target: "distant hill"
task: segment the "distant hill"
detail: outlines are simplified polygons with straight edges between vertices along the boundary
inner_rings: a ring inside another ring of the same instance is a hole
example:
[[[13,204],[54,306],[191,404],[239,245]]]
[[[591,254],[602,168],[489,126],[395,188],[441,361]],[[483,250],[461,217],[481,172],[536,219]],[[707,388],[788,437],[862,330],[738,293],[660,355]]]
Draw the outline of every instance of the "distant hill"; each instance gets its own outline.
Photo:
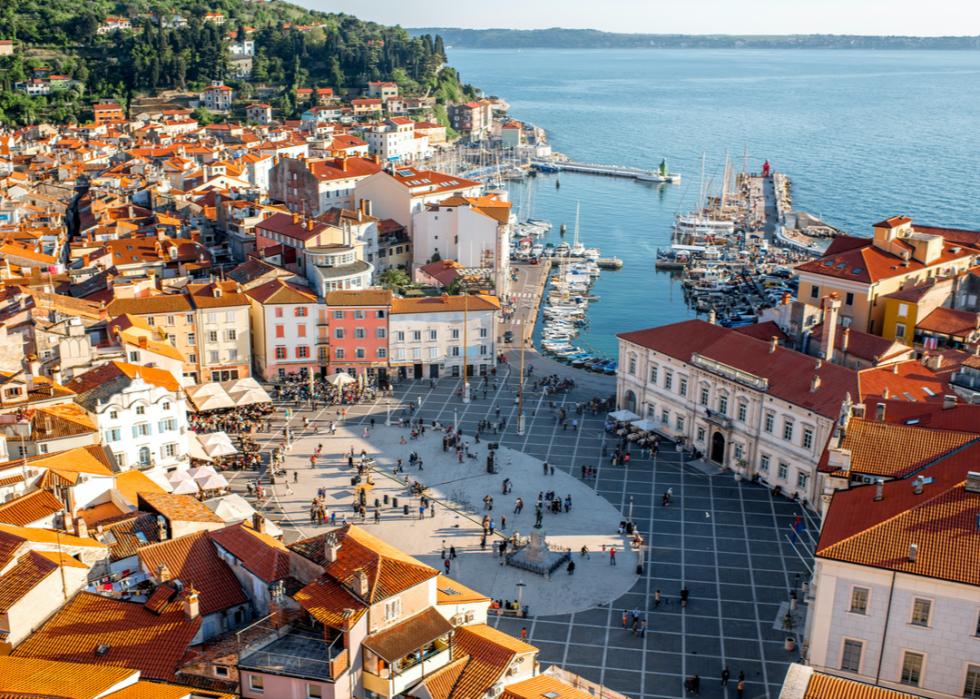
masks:
[[[81,118],[95,98],[111,97],[128,103],[135,96],[156,94],[163,90],[198,91],[212,80],[224,80],[236,89],[236,94],[246,99],[259,86],[274,87],[282,99],[274,105],[287,114],[296,114],[298,105],[290,102],[298,86],[332,87],[339,92],[363,88],[369,80],[393,80],[405,94],[433,94],[442,104],[474,91],[460,84],[454,70],[444,68],[445,50],[441,37],[408,34],[404,29],[365,21],[349,15],[308,10],[281,0],[258,2],[251,0],[3,0],[0,4],[0,38],[14,41],[14,55],[0,56],[0,123],[25,124],[41,120],[64,122]],[[246,39],[256,42],[250,75],[238,77],[231,71],[229,44]],[[29,97],[23,90],[27,80],[56,76],[59,86],[46,95]]]
[[[980,50],[980,36],[944,37],[829,35],[702,35],[614,33],[588,29],[573,29],[555,28],[528,30],[503,29],[411,28],[408,32],[413,35],[438,34],[443,38],[447,46],[457,48],[561,48],[584,49],[639,48],[709,48],[728,49],[739,48],[762,49],[874,49],[886,50],[909,49],[932,50]]]

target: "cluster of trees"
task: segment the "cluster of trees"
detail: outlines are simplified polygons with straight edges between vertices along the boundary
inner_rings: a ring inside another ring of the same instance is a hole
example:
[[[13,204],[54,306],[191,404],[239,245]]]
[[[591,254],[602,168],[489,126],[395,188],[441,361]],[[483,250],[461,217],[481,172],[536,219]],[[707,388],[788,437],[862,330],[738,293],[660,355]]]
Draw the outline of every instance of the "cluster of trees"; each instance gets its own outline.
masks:
[[[278,0],[266,3],[251,3],[244,0],[85,0],[6,0],[0,4],[0,38],[14,38],[20,51],[44,49],[60,71],[81,82],[88,99],[108,97],[128,101],[135,95],[167,89],[199,90],[211,80],[226,80],[242,97],[251,94],[252,85],[230,79],[226,34],[233,31],[243,40],[245,26],[254,27],[255,53],[251,82],[283,87],[277,106],[292,116],[307,106],[295,103],[296,86],[329,86],[338,91],[361,87],[371,80],[396,81],[404,94],[435,94],[439,100],[461,92],[456,72],[441,70],[447,56],[442,37],[427,35],[412,37],[404,29],[365,22],[349,15],[312,12]],[[59,122],[78,117],[84,108],[77,95],[60,95],[29,108],[22,95],[7,95],[14,83],[30,77],[30,65],[0,65],[0,86],[3,90],[0,120],[26,124],[38,116]],[[110,15],[130,17],[134,30],[98,35],[99,25]],[[221,11],[227,19],[224,25],[203,21],[206,12]],[[175,14],[185,19],[188,25],[174,29],[168,23]],[[60,104],[60,112],[50,109],[52,101]]]

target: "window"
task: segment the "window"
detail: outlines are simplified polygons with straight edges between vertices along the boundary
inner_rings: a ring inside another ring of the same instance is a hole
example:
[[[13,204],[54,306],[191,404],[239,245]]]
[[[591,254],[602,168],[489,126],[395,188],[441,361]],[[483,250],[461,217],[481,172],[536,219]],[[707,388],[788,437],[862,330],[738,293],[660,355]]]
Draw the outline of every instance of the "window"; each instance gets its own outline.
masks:
[[[702,386],[700,391],[699,402],[700,404],[705,406],[708,405],[709,397],[709,390],[707,386]]]
[[[274,314],[276,318],[282,318],[283,316],[283,309],[280,305],[275,308]]]
[[[358,359],[362,359],[366,356],[364,348],[356,348],[355,353],[356,358]]]
[[[913,603],[911,619],[910,623],[914,625],[927,627],[929,625],[931,610],[931,600],[916,598]]]
[[[170,443],[163,446],[161,450],[161,455],[165,458],[170,457],[175,457],[177,450],[176,444]]]
[[[130,363],[139,363],[139,350],[129,351],[129,359]]]
[[[685,424],[685,417],[682,415],[676,415],[676,429],[680,432],[684,430]]]
[[[222,677],[228,677],[229,673],[228,667],[219,665],[214,665],[215,675]]]
[[[747,418],[747,403],[744,401],[739,401],[737,408],[737,419],[742,422],[745,422]]]
[[[696,442],[704,442],[706,433],[704,427],[697,427],[697,435]]]
[[[451,356],[457,357],[461,356],[460,353],[460,347],[458,346],[453,346],[451,349]]]
[[[141,466],[145,466],[150,465],[151,461],[151,457],[149,448],[144,446],[139,449],[138,454],[138,461]]]
[[[345,353],[343,348],[336,348],[335,351],[335,358],[339,360],[345,358]]]
[[[396,334],[396,340],[402,343],[405,339],[405,335],[404,331],[397,331]]]
[[[761,454],[759,467],[761,472],[767,473],[769,472],[770,462],[770,456],[765,454]]]
[[[775,416],[773,412],[767,411],[765,415],[764,424],[764,432],[772,434],[774,427],[774,422]]]
[[[810,297],[814,299],[818,298],[819,296],[819,286],[813,285],[810,290]]]
[[[382,347],[376,349],[376,354],[379,359],[383,359],[387,357],[387,352],[386,348]]]
[[[665,425],[669,425],[670,411],[663,408],[661,415],[661,423]]]
[[[110,442],[117,442],[121,440],[121,430],[118,428],[113,428],[105,431],[105,441]]]
[[[147,316],[147,324],[151,326],[155,326],[155,321],[154,317],[150,316]]]
[[[452,329],[451,332],[451,339],[455,340],[460,338],[460,333],[459,329]]]
[[[806,489],[808,484],[809,475],[798,471],[797,478],[797,487],[801,489]]]
[[[786,419],[784,420],[782,436],[784,440],[792,441],[794,430],[794,424],[792,420]]]
[[[976,632],[975,636],[980,637],[980,613],[978,613],[978,615],[976,627]]]
[[[308,308],[301,306],[297,306],[299,307],[294,308],[294,317],[307,317],[308,313]]]
[[[636,374],[636,356],[630,356],[628,362],[628,373],[632,375]]]
[[[385,318],[386,311],[384,310],[377,310],[376,313],[376,318],[381,319]]]
[[[908,314],[908,305],[901,302],[898,306],[897,313],[898,317],[905,318]]]
[[[175,324],[175,318],[172,314],[166,317],[166,319],[167,325],[171,325],[171,326]]]
[[[322,694],[322,686],[313,684],[307,684],[307,699],[321,699],[323,695]]]
[[[720,395],[718,402],[718,411],[724,415],[727,415],[728,409],[728,395]]]
[[[854,294],[851,292],[847,292],[845,298],[845,304],[849,306],[853,305],[854,298]]]
[[[356,339],[364,339],[366,336],[366,332],[364,328],[357,327],[359,328],[355,328],[355,332],[354,335]]]
[[[134,437],[149,436],[151,433],[151,429],[149,423],[137,423],[132,426],[132,433]]]
[[[116,410],[111,410],[109,414],[110,419],[114,420],[118,419],[118,411]]]
[[[335,310],[333,313],[333,317],[336,319],[343,319],[344,317],[344,311],[340,310]]]
[[[845,639],[843,647],[841,663],[841,670],[855,673],[860,671],[860,665],[863,648],[863,642],[849,639]]]
[[[210,343],[214,343],[218,341],[218,335],[217,331],[208,331],[208,342]]]
[[[850,607],[849,611],[855,614],[866,615],[868,606],[869,594],[869,589],[862,587],[853,587],[851,593]]]
[[[275,359],[280,360],[286,359],[287,355],[287,348],[284,346],[275,346]]]
[[[681,397],[687,397],[688,381],[686,377],[680,377],[679,382],[679,393]]]
[[[401,615],[401,600],[399,596],[395,598],[391,599],[385,603],[385,621],[388,622],[395,620]]]
[[[137,415],[144,415],[145,413],[145,406],[139,405],[138,404],[135,411]]]
[[[487,355],[488,353],[488,346],[486,345],[480,345],[480,355]]]
[[[673,375],[671,371],[665,371],[664,389],[671,390],[672,388],[672,383]]]
[[[650,370],[649,377],[650,375],[649,382],[657,385],[658,379],[658,366],[653,366]]]
[[[807,449],[811,449],[813,445],[813,438],[814,436],[813,429],[809,427],[804,427],[803,432],[802,442],[802,446]]]
[[[380,328],[376,328],[376,338],[380,339],[384,339],[386,336],[386,329],[382,327],[378,327]]]
[[[363,310],[355,310],[354,313],[354,319],[357,320],[363,319],[365,318],[365,314]]]
[[[259,675],[253,675],[249,674],[249,686],[251,690],[258,692],[264,691],[264,678]]]
[[[895,328],[895,333],[896,339],[901,339],[905,338],[906,334],[906,328],[905,324],[900,323],[896,323]]]
[[[486,328],[480,328],[479,331],[479,336],[480,338],[484,338],[488,337],[488,329]]]
[[[193,333],[188,333],[187,336],[187,344],[188,344],[192,345],[196,343],[196,335]]]
[[[412,334],[412,340],[416,342],[420,342],[421,340],[421,331],[413,331]],[[456,332],[456,336],[458,337],[458,331],[453,331]]]
[[[158,427],[158,431],[162,433],[164,432],[173,431],[177,430],[177,422],[175,418],[170,418],[159,421]]]
[[[228,352],[228,362],[234,362],[238,360],[238,349],[229,349]]]
[[[237,341],[237,331],[234,329],[230,329],[226,331],[226,340],[231,341]],[[304,326],[300,326],[301,328]]]
[[[778,468],[778,478],[785,480],[788,475],[788,466],[785,462],[780,462]]]
[[[980,665],[968,665],[963,695],[966,699],[980,699]]]
[[[742,460],[744,452],[743,444],[736,442],[733,446],[734,455],[737,460]]]
[[[208,356],[209,354],[209,363],[213,364],[217,364],[220,360],[218,351],[209,351]]]
[[[344,329],[342,328],[335,328],[334,333],[334,338],[337,339],[343,339],[344,337]]]
[[[915,686],[919,686],[921,678],[924,656],[917,652],[906,651],[904,654],[900,679],[901,684]]]
[[[296,348],[296,354],[297,358],[302,359],[307,359],[310,355],[308,346],[303,345]]]
[[[437,339],[438,334],[436,330],[429,330],[428,333],[428,339],[431,341],[436,341]]]

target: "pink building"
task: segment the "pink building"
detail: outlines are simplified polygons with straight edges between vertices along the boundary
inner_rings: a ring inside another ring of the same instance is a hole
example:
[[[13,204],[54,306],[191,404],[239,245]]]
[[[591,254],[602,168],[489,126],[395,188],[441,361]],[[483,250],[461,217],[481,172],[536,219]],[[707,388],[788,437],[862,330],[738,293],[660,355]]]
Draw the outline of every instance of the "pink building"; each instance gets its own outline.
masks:
[[[326,295],[329,336],[329,373],[349,372],[352,376],[364,375],[367,379],[376,379],[381,383],[387,382],[388,358],[388,326],[392,295],[389,290],[371,290],[331,291]]]

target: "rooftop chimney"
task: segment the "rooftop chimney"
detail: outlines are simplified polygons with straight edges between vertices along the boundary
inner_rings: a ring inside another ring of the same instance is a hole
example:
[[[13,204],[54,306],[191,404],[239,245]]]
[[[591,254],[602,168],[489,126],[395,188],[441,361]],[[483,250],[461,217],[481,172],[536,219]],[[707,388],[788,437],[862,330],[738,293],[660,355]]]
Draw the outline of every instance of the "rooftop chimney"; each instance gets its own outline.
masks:
[[[164,516],[158,514],[157,518],[158,540],[160,541],[164,541],[168,539],[168,533],[167,522]]]
[[[75,519],[75,533],[77,537],[83,538],[88,537],[87,522],[80,516]]]
[[[252,516],[252,522],[253,530],[259,533],[266,533],[266,521],[264,517],[258,512],[254,512]]]
[[[876,404],[875,416],[875,420],[879,422],[884,422],[886,413],[886,404],[880,402]]]
[[[770,354],[775,353],[778,346],[778,336],[772,336],[770,340],[770,345],[769,352]]]
[[[355,594],[356,594],[363,599],[367,599],[369,592],[368,576],[363,569],[359,569],[354,572],[353,579],[353,586]]]
[[[894,375],[898,375],[899,371],[898,363],[896,363],[892,365],[892,372]]]
[[[196,620],[200,615],[200,610],[199,597],[197,591],[191,585],[183,601],[183,608],[185,616],[188,620]]]
[[[827,361],[832,362],[834,357],[837,327],[838,323],[838,312],[841,304],[837,294],[832,294],[822,299],[822,311],[823,333],[822,344],[823,356]]]
[[[708,313],[707,322],[713,325],[716,324],[717,317],[716,310],[712,307]]]
[[[157,582],[162,584],[171,580],[172,579],[172,575],[170,570],[166,563],[162,563],[157,566],[156,574]]]
[[[920,476],[915,478],[912,482],[913,490],[914,494],[919,495],[923,493],[924,487],[924,479]]]
[[[916,563],[918,552],[918,547],[916,543],[912,543],[909,547],[908,556],[908,561],[912,563]]]
[[[841,351],[846,354],[849,345],[850,329],[848,326],[846,329],[845,327],[842,334]]]
[[[819,389],[821,382],[819,375],[814,375],[811,380],[810,389],[811,393],[815,392]]]
[[[292,223],[295,224],[299,224],[300,219],[300,215],[298,213],[294,212],[292,214]]]
[[[879,501],[883,500],[884,492],[884,480],[879,478],[876,482],[875,487],[875,491],[874,500]]]
[[[976,471],[969,471],[966,480],[965,489],[967,492],[980,493],[980,472]]]
[[[324,562],[331,563],[337,560],[340,547],[340,544],[335,534],[329,533],[324,536]]]

